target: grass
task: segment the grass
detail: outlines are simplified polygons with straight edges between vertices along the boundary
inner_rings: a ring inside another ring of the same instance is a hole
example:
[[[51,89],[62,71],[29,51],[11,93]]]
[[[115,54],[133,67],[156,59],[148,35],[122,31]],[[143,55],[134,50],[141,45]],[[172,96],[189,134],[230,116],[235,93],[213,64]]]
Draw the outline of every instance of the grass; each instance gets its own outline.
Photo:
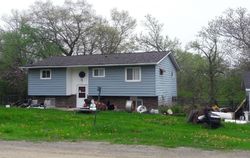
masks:
[[[133,144],[154,145],[166,147],[178,147],[182,146],[187,147],[194,147],[208,149],[223,149],[227,150],[232,149],[237,149],[250,150],[250,125],[223,124],[224,126],[215,130],[207,129],[200,125],[186,124],[184,116],[171,116],[153,115],[119,112],[98,112],[96,125],[93,127],[93,121],[94,115],[88,114],[76,114],[72,112],[67,112],[49,109],[47,110],[32,109],[0,108],[0,140],[16,140],[39,141],[79,141],[83,140],[98,141],[107,141],[112,143],[127,144]]]

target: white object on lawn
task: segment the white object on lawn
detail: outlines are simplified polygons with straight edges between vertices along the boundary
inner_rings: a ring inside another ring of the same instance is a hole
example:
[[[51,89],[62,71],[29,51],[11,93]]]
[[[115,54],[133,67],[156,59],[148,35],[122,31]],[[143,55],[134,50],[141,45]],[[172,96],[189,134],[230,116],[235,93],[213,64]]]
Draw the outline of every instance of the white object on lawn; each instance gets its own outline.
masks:
[[[159,114],[159,110],[157,109],[151,109],[150,112],[152,114]]]
[[[137,112],[139,113],[143,113],[147,111],[147,108],[145,106],[141,105],[137,107]]]
[[[10,108],[10,105],[5,105],[6,108]]]
[[[236,120],[228,119],[223,120],[226,122],[240,124],[244,124],[249,123],[245,120]]]
[[[248,121],[250,121],[250,112],[246,111],[244,111],[245,120]]]
[[[198,120],[201,120],[205,118],[205,115],[200,115],[202,116],[198,116]]]
[[[233,113],[227,112],[229,113],[221,112],[214,112],[213,110],[212,114],[218,115],[221,119],[232,119],[233,117]]]
[[[96,111],[96,104],[95,104],[93,99],[92,98],[90,106],[90,110]]]
[[[170,109],[168,109],[167,112],[170,116],[171,115],[173,114],[173,111]]]
[[[132,108],[133,104],[132,100],[127,100],[126,103],[126,107],[125,105],[126,111],[131,112],[132,112],[133,108],[132,110],[133,106]]]

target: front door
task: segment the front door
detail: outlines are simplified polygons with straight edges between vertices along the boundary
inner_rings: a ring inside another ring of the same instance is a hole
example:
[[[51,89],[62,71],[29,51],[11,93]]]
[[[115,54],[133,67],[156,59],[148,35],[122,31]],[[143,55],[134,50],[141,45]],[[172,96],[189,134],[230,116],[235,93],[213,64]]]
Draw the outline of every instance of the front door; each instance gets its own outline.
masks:
[[[78,85],[77,88],[77,106],[78,108],[83,107],[84,103],[84,101],[87,97],[87,86],[85,85]]]

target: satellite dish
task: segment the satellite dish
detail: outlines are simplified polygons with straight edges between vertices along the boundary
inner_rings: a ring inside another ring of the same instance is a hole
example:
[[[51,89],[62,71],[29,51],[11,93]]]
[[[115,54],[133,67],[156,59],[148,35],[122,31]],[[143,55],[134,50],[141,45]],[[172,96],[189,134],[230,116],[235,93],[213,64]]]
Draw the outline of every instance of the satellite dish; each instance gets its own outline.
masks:
[[[79,76],[80,78],[84,78],[85,76],[85,72],[81,71],[80,73],[79,71]]]

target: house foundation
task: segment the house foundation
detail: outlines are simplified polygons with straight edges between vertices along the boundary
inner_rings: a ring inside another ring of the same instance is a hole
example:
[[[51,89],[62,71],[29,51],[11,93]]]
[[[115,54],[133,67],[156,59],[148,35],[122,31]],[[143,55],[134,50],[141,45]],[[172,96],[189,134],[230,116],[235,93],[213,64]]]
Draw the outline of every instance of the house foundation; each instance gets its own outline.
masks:
[[[76,106],[76,95],[72,95],[70,96],[34,96],[36,97],[31,96],[29,97],[33,100],[37,100],[38,102],[36,103],[40,104],[44,104],[48,107],[52,107],[67,108],[75,108]]]
[[[138,106],[142,104],[142,105],[146,106],[148,110],[153,109],[157,109],[158,107],[158,98],[156,97],[138,97],[120,96],[102,96],[101,98],[100,96],[100,101],[106,104],[109,102],[109,103],[114,105],[117,109],[121,109],[123,110],[125,109],[126,101],[129,100],[133,100],[134,104],[134,105]],[[76,108],[76,95],[73,95],[69,96],[33,96],[35,97],[30,96],[31,99],[33,100],[37,100],[37,103],[40,104],[44,104],[48,107],[70,108]],[[91,96],[94,100],[98,100],[98,97],[96,96]]]
[[[148,110],[153,109],[157,109],[158,107],[158,97],[137,97],[121,96],[102,96],[101,98],[100,96],[100,101],[105,103],[106,105],[109,102],[119,109],[125,109],[126,101],[129,100],[133,100],[134,104],[134,105],[139,106],[140,103],[147,107]],[[91,96],[96,100],[99,98],[96,96]]]

